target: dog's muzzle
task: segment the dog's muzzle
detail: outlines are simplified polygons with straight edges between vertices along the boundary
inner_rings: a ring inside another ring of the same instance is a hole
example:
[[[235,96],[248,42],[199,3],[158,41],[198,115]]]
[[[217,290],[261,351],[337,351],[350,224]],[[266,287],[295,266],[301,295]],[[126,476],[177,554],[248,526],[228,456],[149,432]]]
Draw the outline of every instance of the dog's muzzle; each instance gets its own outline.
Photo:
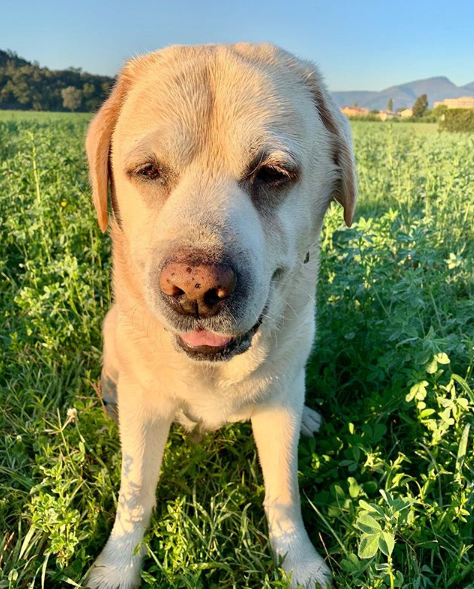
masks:
[[[263,312],[251,329],[241,334],[239,328],[239,312],[245,304],[249,290],[249,280],[244,270],[236,271],[229,257],[218,254],[206,255],[204,251],[183,249],[175,252],[162,266],[159,276],[160,296],[167,308],[168,321],[173,326],[171,336],[177,349],[185,353],[192,360],[213,362],[225,361],[248,350],[262,321]]]

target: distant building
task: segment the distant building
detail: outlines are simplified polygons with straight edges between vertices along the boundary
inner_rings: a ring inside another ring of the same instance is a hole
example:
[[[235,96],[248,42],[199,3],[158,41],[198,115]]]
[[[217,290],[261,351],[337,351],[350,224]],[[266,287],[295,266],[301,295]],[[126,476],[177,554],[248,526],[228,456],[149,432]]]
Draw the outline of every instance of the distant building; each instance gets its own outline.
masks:
[[[389,119],[396,118],[398,117],[398,113],[394,112],[390,110],[380,110],[378,114],[379,118],[384,122]]]
[[[344,114],[349,117],[354,116],[367,116],[369,113],[369,109],[356,106],[348,107],[346,106],[341,108],[341,112]]]
[[[413,116],[413,109],[411,108],[407,108],[399,112],[399,115],[403,118],[409,118]]]
[[[468,109],[474,109],[474,97],[470,97],[466,96],[467,97],[453,98],[448,98],[442,101],[438,101],[434,103],[434,108],[442,105],[445,106],[449,109],[459,108]]]

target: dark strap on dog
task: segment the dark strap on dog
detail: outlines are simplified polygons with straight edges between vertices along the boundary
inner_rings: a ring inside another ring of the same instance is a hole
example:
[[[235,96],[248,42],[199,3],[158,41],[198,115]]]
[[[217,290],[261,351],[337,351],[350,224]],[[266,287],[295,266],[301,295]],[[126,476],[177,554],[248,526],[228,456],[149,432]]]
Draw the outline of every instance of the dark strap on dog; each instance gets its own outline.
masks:
[[[107,414],[118,424],[118,412],[117,389],[117,376],[103,368],[101,378],[101,386],[102,400]]]

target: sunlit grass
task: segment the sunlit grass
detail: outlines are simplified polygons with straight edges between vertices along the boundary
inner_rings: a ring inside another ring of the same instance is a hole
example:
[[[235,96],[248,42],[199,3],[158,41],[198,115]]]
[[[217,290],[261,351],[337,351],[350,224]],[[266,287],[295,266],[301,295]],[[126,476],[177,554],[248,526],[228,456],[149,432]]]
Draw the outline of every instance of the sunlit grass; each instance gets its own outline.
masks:
[[[308,404],[322,412],[326,422],[316,440],[300,441],[300,479],[305,521],[317,549],[327,556],[338,587],[468,589],[474,587],[473,526],[473,490],[474,204],[474,137],[438,134],[436,125],[357,123],[353,124],[361,195],[356,223],[350,230],[343,228],[341,211],[335,206],[329,213],[322,241],[323,254],[318,295],[318,341],[308,369]],[[100,325],[110,301],[109,240],[98,231],[91,207],[83,145],[88,115],[0,113],[0,326],[0,587],[19,588],[77,586],[105,541],[112,525],[119,483],[120,461],[117,428],[104,417],[94,387],[100,372]],[[144,588],[274,588],[287,586],[270,555],[262,505],[264,488],[248,423],[229,427],[194,445],[176,428],[166,450],[156,513],[146,539],[148,554],[143,572]]]

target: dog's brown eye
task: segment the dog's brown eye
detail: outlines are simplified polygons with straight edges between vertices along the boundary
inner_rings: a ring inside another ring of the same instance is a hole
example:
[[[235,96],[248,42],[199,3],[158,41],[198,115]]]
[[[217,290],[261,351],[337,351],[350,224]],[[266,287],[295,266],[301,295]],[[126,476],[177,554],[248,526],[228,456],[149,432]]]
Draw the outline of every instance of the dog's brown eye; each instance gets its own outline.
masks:
[[[138,175],[148,180],[155,180],[161,177],[161,170],[154,164],[149,164],[145,166],[138,170]]]
[[[277,167],[268,165],[266,166],[262,166],[257,172],[254,178],[254,186],[271,185],[281,185],[285,183],[291,179],[291,175],[287,171]]]

